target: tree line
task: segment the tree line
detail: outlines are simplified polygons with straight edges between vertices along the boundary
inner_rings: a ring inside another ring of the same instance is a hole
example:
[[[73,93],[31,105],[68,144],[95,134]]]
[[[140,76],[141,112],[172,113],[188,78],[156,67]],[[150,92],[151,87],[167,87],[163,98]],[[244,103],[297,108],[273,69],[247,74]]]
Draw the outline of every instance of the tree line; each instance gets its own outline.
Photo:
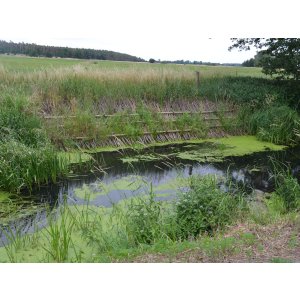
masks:
[[[154,63],[169,64],[173,64],[192,65],[196,65],[215,66],[241,66],[241,64],[235,63],[219,63],[207,62],[199,61],[181,60],[156,60],[152,58],[150,58],[149,61],[149,63]]]
[[[254,58],[244,62],[243,66],[261,66],[264,73],[268,75],[274,76],[279,79],[287,79],[300,80],[300,38],[234,38],[232,40],[233,44],[229,48],[229,50],[236,48],[240,50],[249,50],[251,46],[259,50],[257,54]]]
[[[3,40],[0,40],[0,54],[20,54],[35,57],[53,57],[68,58],[85,59],[108,60],[122,61],[145,62],[142,58],[122,53],[112,51],[104,50],[100,50],[80,48],[75,48],[52,46],[39,45],[32,43],[15,43],[11,41],[7,42]]]

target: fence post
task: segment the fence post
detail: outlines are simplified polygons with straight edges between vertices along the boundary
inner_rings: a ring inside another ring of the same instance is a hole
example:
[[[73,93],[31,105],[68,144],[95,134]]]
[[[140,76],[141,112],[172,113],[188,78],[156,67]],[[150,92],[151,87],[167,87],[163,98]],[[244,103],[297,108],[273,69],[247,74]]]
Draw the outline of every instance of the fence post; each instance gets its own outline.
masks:
[[[196,86],[198,90],[200,87],[200,72],[198,71],[194,72],[196,73]]]

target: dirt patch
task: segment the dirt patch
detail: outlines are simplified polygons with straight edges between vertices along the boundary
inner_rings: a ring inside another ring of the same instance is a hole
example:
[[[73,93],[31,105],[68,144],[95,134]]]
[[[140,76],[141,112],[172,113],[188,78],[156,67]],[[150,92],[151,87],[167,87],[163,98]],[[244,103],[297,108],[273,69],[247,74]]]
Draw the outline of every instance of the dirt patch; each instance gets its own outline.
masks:
[[[275,224],[263,226],[254,224],[239,224],[229,229],[228,232],[219,239],[222,244],[217,245],[218,238],[214,238],[214,244],[209,248],[200,241],[199,246],[195,249],[190,249],[174,254],[146,254],[135,258],[133,262],[152,263],[165,263],[169,262],[182,263],[198,263],[202,262],[207,263],[241,263],[286,262],[300,262],[300,223],[299,219],[295,222],[285,221]],[[222,246],[226,240],[231,242],[226,244]]]

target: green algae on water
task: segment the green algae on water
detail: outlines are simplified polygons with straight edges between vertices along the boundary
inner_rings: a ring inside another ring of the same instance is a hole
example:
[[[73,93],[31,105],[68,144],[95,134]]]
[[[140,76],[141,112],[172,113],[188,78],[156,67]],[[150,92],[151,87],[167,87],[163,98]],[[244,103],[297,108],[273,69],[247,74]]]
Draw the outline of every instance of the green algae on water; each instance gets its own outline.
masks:
[[[104,196],[108,196],[109,193],[115,191],[139,191],[141,196],[146,195],[149,188],[148,183],[141,176],[135,175],[131,175],[115,180],[108,184],[101,182],[94,185],[89,185],[85,184],[80,188],[75,189],[74,192],[77,197],[84,200],[91,201],[95,200],[99,197]],[[187,186],[187,179],[177,177],[179,178],[172,179],[162,184],[153,187],[154,193],[159,192],[160,195],[169,196],[181,187],[183,186]],[[159,198],[161,196],[155,195]],[[123,198],[127,201],[129,199]]]
[[[147,154],[140,154],[120,159],[125,163],[130,163],[142,161],[158,161],[168,157],[174,156],[181,159],[202,162],[218,162],[222,161],[224,157],[233,156],[241,156],[251,154],[256,152],[273,151],[279,151],[285,149],[287,146],[278,145],[268,142],[260,141],[254,136],[228,136],[230,137],[218,138],[184,140],[151,144],[143,145],[139,145],[138,151],[147,150],[147,149],[174,146],[175,152],[173,148],[172,152],[165,155],[155,153]],[[130,147],[126,146],[118,148],[109,147],[105,148],[99,148],[85,151],[89,153],[97,153],[110,151],[111,152],[117,152],[126,149],[136,149],[134,145]],[[176,151],[176,146],[182,146],[183,151]]]
[[[181,152],[176,155],[176,156],[181,159],[202,162],[219,162],[223,160],[223,158],[231,156],[242,156],[250,154],[257,152],[272,151],[277,151],[282,150],[286,147],[281,145],[276,145],[272,143],[260,141],[254,136],[234,136],[232,137],[216,139],[210,139],[211,147],[200,148]],[[197,141],[192,141],[191,144],[197,144]]]
[[[145,182],[144,182],[142,177],[137,175],[131,175],[115,180],[111,183],[107,184],[103,182],[100,182],[93,186],[84,184],[82,188],[78,188],[74,191],[76,196],[82,199],[87,200],[94,200],[98,197],[107,195],[111,192],[115,190],[122,191],[122,190],[127,191],[134,191],[139,189],[144,186],[145,186]]]
[[[8,201],[11,195],[10,193],[2,191],[0,191],[0,203],[3,202],[4,202]]]
[[[121,161],[124,163],[129,163],[143,161],[147,162],[154,161],[158,161],[163,159],[164,158],[168,157],[168,155],[148,154],[144,154],[146,155],[136,155],[132,157],[129,157],[121,158]]]

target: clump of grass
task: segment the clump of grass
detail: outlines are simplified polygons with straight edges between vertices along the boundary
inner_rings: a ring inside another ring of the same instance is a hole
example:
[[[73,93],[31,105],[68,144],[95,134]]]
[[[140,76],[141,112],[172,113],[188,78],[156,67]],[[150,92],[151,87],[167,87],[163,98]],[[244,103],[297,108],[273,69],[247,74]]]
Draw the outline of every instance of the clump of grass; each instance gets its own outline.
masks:
[[[283,200],[285,207],[286,211],[290,212],[292,211],[299,210],[300,206],[300,186],[296,178],[294,178],[290,175],[287,175],[282,178],[278,178],[276,184],[276,192]]]
[[[296,178],[293,177],[291,171],[290,167],[271,158],[271,162],[273,166],[274,177],[275,181],[275,192],[278,197],[282,200],[285,211],[288,212],[296,211],[300,209],[300,186]]]
[[[249,120],[249,124],[251,133],[256,135],[259,139],[266,141],[272,142],[276,144],[291,144],[295,143],[298,139],[294,131],[300,127],[299,120],[300,120],[297,112],[286,106],[282,106],[278,107],[274,106],[266,109],[262,109],[257,111],[253,113]]]
[[[87,137],[97,139],[100,135],[100,129],[93,114],[89,112],[85,111],[80,111],[73,117],[75,118],[66,118],[65,122],[64,123],[64,134],[68,137]]]
[[[73,231],[74,223],[73,219],[69,217],[68,208],[64,206],[60,209],[60,216],[58,221],[54,220],[52,215],[49,219],[49,226],[45,230],[44,235],[48,243],[42,248],[50,255],[51,259],[57,262],[64,262],[68,260],[69,256],[70,247],[72,246],[72,235]]]
[[[60,176],[66,172],[67,168],[66,159],[59,157],[57,151],[51,146],[43,129],[42,129],[40,120],[34,115],[30,109],[30,105],[29,101],[23,98],[18,98],[14,99],[10,97],[4,97],[0,102],[1,107],[0,115],[0,189],[13,192],[18,191],[25,187],[31,189],[35,184],[39,184],[50,181],[54,181]]]
[[[8,139],[13,139],[22,143],[27,146],[35,148],[48,142],[46,135],[42,128],[42,124],[40,120],[36,115],[32,109],[32,104],[25,98],[21,96],[17,95],[3,95],[0,99],[1,110],[0,111],[0,141],[4,142]]]
[[[34,185],[39,185],[50,181],[55,182],[57,177],[67,174],[68,166],[66,159],[59,157],[56,151],[51,146],[47,145],[45,147],[33,148],[27,146],[15,140],[8,140],[5,142],[0,144],[0,188],[12,192],[17,192],[26,187],[27,188],[32,189]]]

